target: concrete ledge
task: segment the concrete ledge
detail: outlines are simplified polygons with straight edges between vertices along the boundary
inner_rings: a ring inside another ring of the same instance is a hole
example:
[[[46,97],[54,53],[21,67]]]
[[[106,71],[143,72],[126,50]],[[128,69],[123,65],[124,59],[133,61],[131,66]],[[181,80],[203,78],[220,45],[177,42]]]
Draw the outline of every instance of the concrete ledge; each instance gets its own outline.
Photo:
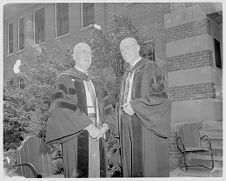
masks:
[[[199,5],[194,5],[187,8],[181,9],[165,15],[164,18],[164,23],[165,29],[176,26],[187,23],[203,19],[207,18],[206,17],[206,13],[201,9]]]
[[[182,169],[177,168],[174,170],[170,172],[170,177],[222,177],[223,172],[222,168],[215,168],[214,170],[210,171],[209,170],[197,167],[193,168],[189,168],[187,171],[183,171]],[[209,178],[208,180],[210,180]]]
[[[222,71],[218,69],[215,67],[208,66],[206,67],[202,67],[189,69],[181,70],[176,71],[168,72],[168,79],[169,87],[182,86],[194,84],[210,83],[211,82],[215,83],[215,84],[218,88],[222,83],[221,84],[222,78]]]
[[[181,55],[194,52],[206,50],[210,50],[214,52],[214,42],[212,37],[207,34],[203,34],[201,35],[192,37],[178,40],[176,41],[166,43],[166,56],[167,58],[170,57]]]
[[[184,123],[193,122],[204,121],[202,122],[209,121],[217,121],[222,120],[222,100],[214,99],[204,99],[200,100],[195,100],[183,101],[173,102],[172,105],[172,111],[171,116],[172,124],[177,123]]]

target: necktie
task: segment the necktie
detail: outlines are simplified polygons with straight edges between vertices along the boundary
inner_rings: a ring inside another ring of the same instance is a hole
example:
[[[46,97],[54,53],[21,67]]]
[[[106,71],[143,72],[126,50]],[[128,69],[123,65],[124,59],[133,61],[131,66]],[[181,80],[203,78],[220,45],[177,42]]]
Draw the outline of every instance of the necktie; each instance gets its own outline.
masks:
[[[127,77],[126,80],[124,94],[123,100],[123,104],[124,104],[128,101],[127,98],[128,100],[129,91],[130,83],[130,79],[132,74],[133,73],[129,72]]]
[[[95,105],[95,101],[94,100],[96,96],[95,95],[95,94],[92,84],[90,80],[86,81],[88,89],[91,95],[93,102],[94,107]]]
[[[97,103],[96,96],[93,85],[92,84],[90,80],[86,80],[88,81],[85,81],[89,92],[90,93],[93,105],[93,107],[95,111],[96,115],[95,113],[96,120],[95,118],[95,126],[97,126],[99,124],[97,119],[98,117],[97,113],[98,115],[98,107]]]

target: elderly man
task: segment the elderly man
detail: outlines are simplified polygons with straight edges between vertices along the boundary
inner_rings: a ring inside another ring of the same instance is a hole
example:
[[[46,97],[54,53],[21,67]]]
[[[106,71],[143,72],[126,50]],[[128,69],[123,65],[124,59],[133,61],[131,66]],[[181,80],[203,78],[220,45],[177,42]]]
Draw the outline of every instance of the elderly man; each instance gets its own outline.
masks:
[[[123,176],[126,177],[144,177],[151,176],[156,177],[165,176],[169,176],[169,147],[167,139],[169,135],[169,126],[171,114],[171,101],[167,100],[166,86],[164,76],[157,64],[147,59],[143,58],[139,55],[140,47],[135,38],[126,38],[120,42],[120,50],[125,61],[130,64],[130,68],[124,75],[120,94],[119,111],[119,125],[120,140],[122,152],[121,154],[122,158]]]
[[[107,98],[107,91],[104,91],[100,84],[94,84],[87,74],[87,71],[91,65],[91,49],[88,44],[82,42],[77,44],[74,48],[73,53],[73,57],[75,61],[75,68],[72,68],[60,74],[56,80],[56,88],[52,97],[52,102],[50,108],[50,116],[47,125],[46,142],[52,144],[57,143],[62,145],[63,157],[64,173],[65,177],[106,177],[106,171],[104,141],[102,137],[107,130],[112,128],[113,124],[112,108]]]

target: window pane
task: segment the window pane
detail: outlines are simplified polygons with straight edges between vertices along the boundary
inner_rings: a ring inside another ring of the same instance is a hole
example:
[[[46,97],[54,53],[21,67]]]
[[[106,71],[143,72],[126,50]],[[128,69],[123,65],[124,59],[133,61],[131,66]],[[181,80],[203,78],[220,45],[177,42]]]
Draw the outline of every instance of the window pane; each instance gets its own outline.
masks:
[[[35,43],[38,43],[38,41],[40,38],[39,39],[38,27],[39,23],[38,20],[39,20],[38,16],[39,14],[37,10],[35,13]]]
[[[9,54],[13,53],[13,23],[10,23],[9,26],[8,35],[9,33],[9,39],[8,42],[9,40],[8,45],[9,51],[8,49]]]
[[[59,3],[55,6],[57,6],[57,32],[57,36],[59,36],[69,32],[69,21],[68,8],[68,4],[66,3]]]
[[[44,42],[45,40],[45,23],[44,25],[45,21],[45,16],[44,7],[41,11],[41,18],[40,19],[41,23],[40,21],[41,27],[41,31],[40,29],[41,33],[41,42]]]
[[[150,60],[155,61],[155,54],[154,50],[150,50],[147,55],[147,58]]]
[[[19,29],[18,27],[19,31],[19,48],[18,46],[19,50],[20,50],[24,49],[24,18],[20,18],[19,21]]]
[[[144,43],[141,45],[141,49],[140,52],[142,56],[143,57],[144,57],[150,60],[155,61],[155,47],[154,42],[146,42],[148,43]]]
[[[41,42],[44,42],[45,40],[45,13],[44,8],[42,8],[38,10],[35,13],[35,43],[37,44]]]
[[[221,68],[222,68],[221,57],[221,51],[220,42],[218,40],[214,39],[214,43],[215,55],[216,67]]]
[[[94,3],[83,3],[83,27],[87,26],[94,23],[95,22],[94,15]]]

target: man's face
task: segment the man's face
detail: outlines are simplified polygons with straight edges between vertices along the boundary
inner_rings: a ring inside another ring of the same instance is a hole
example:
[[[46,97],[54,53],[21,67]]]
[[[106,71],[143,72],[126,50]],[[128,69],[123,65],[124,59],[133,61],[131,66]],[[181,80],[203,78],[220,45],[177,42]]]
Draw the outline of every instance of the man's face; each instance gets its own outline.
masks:
[[[77,52],[76,56],[76,60],[79,67],[83,69],[85,71],[86,71],[90,68],[91,64],[91,52],[88,50],[83,49],[81,50],[78,52]]]
[[[132,64],[136,59],[139,55],[139,45],[136,44],[132,42],[126,42],[124,43],[120,46],[120,50],[123,57],[125,61],[129,63],[130,64]]]

